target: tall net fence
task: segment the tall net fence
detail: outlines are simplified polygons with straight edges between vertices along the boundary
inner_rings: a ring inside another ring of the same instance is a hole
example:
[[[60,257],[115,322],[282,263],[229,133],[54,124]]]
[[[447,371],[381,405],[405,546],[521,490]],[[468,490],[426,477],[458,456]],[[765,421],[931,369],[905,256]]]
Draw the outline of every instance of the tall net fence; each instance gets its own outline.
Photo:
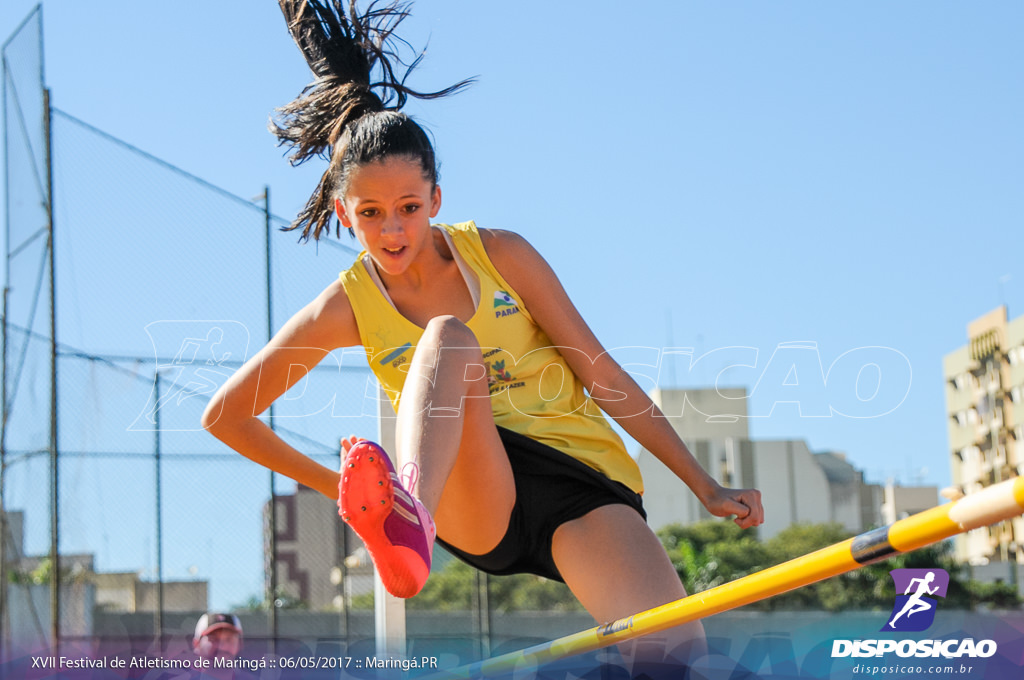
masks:
[[[358,539],[338,519],[334,501],[271,472],[229,450],[200,427],[201,416],[215,390],[289,318],[350,263],[356,251],[334,242],[303,248],[270,210],[269,187],[253,200],[237,197],[50,106],[43,73],[41,10],[37,8],[2,47],[6,245],[3,328],[3,427],[0,439],[0,661],[67,645],[98,655],[188,656],[197,618],[206,610],[233,611],[244,623],[247,657],[317,652],[361,658],[375,650],[373,569]],[[410,602],[406,618],[409,655],[444,652],[452,664],[527,646],[591,624],[564,586],[528,575],[493,580],[458,563],[438,548],[429,589]],[[378,436],[379,393],[361,348],[334,352],[275,403],[267,419],[283,439],[324,466],[338,468],[340,435]]]
[[[44,555],[50,551],[51,523],[55,517],[51,505],[50,417],[51,394],[49,343],[42,341],[50,335],[49,290],[50,268],[46,109],[42,72],[41,13],[37,9],[2,47],[5,178],[5,242],[4,334],[3,427],[0,490],[3,502],[2,524],[3,577],[0,581],[5,633],[18,617],[10,615],[16,609],[32,615],[24,627],[42,640],[49,629],[51,597],[37,563],[37,583],[11,584],[20,581],[18,571],[29,568],[28,549]],[[30,489],[32,509],[11,511],[12,476]],[[31,524],[26,523],[25,515],[31,513]],[[17,400],[19,409],[10,407]]]
[[[369,570],[357,564],[344,579],[345,558],[357,544],[341,529],[331,502],[231,452],[200,428],[200,417],[214,390],[267,340],[270,332],[346,267],[355,251],[333,243],[319,249],[298,247],[293,234],[279,232],[287,222],[269,213],[269,189],[252,201],[233,196],[47,105],[42,68],[42,16],[38,8],[3,46],[6,261],[5,274],[2,487],[3,532],[2,639],[7,649],[45,648],[53,641],[98,640],[162,647],[170,640],[190,640],[197,617],[209,608],[240,613],[250,641],[318,633],[372,636],[372,614],[350,612],[349,601],[373,590]],[[338,467],[339,433],[376,436],[378,416],[373,383],[358,351],[330,356],[274,406],[273,426],[284,439],[325,466]],[[298,521],[319,513],[321,521]]]

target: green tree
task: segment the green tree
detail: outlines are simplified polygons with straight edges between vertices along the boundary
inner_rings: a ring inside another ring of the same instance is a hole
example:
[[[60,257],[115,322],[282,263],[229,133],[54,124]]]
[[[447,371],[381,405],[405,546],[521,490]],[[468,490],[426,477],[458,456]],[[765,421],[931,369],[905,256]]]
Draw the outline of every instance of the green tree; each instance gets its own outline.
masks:
[[[48,556],[39,561],[38,565],[32,570],[14,568],[7,572],[8,582],[24,585],[40,585],[49,584],[53,578],[53,561]],[[63,566],[60,571],[59,583],[70,584],[81,584],[89,579],[89,571],[77,563],[74,567]]]
[[[487,595],[490,608],[496,612],[521,611],[573,611],[582,609],[570,590],[562,583],[528,574],[519,574],[510,576],[494,576],[489,578]],[[462,562],[453,561],[442,570],[432,575],[420,594],[408,601],[407,606],[411,609],[442,611],[468,610],[473,607],[478,586],[476,570]]]
[[[857,570],[843,575],[785,593],[758,604],[760,609],[823,609],[831,611],[872,608],[879,598],[872,592],[878,584],[877,575],[863,570]],[[764,542],[771,566],[804,556],[847,539],[851,535],[838,523],[794,524]]]
[[[706,520],[686,526],[678,524],[670,525],[657,532],[688,593],[700,592],[760,570],[769,565],[769,557],[763,545],[756,540],[756,532],[750,529],[744,530],[729,522]]]
[[[678,524],[665,527],[657,533],[689,594],[695,594],[790,560],[802,557],[850,538],[850,534],[837,523],[792,525],[764,542],[757,540],[755,529],[742,530],[731,522],[708,520],[684,526]],[[896,593],[889,571],[899,568],[943,568],[951,575],[944,607],[971,609],[978,607],[1013,608],[1022,604],[1015,587],[1009,584],[984,584],[969,580],[966,569],[953,560],[950,542],[943,542],[873,564],[749,605],[754,610],[889,610]],[[490,577],[487,602],[493,612],[530,611],[575,611],[583,609],[565,584],[526,574]],[[443,569],[433,574],[420,594],[408,601],[409,609],[443,611],[470,610],[474,605],[477,587],[477,575],[474,569],[459,561],[453,561]],[[354,599],[352,607],[373,608],[373,595],[369,594]]]

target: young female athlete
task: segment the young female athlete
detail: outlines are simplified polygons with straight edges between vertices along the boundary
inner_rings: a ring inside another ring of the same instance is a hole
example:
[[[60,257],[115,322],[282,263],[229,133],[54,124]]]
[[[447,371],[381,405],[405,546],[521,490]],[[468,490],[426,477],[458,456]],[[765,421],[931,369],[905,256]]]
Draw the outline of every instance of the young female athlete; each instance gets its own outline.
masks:
[[[466,562],[492,574],[529,572],[564,581],[598,622],[612,621],[686,596],[680,580],[657,537],[645,523],[640,472],[598,406],[681,479],[714,516],[733,516],[740,527],[753,527],[764,521],[759,491],[723,488],[701,468],[665,418],[628,374],[608,355],[575,308],[548,264],[523,238],[511,232],[478,228],[472,223],[431,225],[441,206],[434,151],[421,126],[398,110],[409,96],[440,97],[462,86],[431,94],[413,93],[393,73],[387,37],[405,12],[393,6],[357,16],[352,0],[347,13],[337,0],[331,6],[310,0],[280,0],[291,32],[317,79],[285,109],[273,127],[279,138],[295,148],[294,163],[323,152],[331,160],[318,188],[294,225],[305,239],[322,237],[334,214],[365,249],[356,262],[292,319],[218,391],[203,416],[204,427],[240,453],[330,497],[338,497],[342,517],[362,537],[389,592],[405,598],[417,594],[427,578],[435,539]],[[368,442],[345,438],[342,473],[320,466],[278,438],[257,416],[304,374],[293,366],[313,367],[333,349],[364,345],[371,367],[397,407],[396,452],[386,452]],[[701,625],[689,624],[683,636],[702,638]],[[373,67],[383,75],[383,82],[370,85]]]

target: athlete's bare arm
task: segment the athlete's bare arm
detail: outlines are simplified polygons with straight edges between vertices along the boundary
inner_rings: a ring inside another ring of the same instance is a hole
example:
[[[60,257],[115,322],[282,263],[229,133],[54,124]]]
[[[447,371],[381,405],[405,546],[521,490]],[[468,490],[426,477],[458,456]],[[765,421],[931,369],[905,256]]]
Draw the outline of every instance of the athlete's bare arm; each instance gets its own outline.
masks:
[[[561,351],[570,367],[587,388],[594,401],[644,447],[655,455],[694,492],[711,513],[720,516],[737,515],[736,523],[745,529],[763,523],[763,510],[757,490],[736,490],[723,488],[699,465],[667,420],[638,385],[605,350],[572,303],[550,266],[524,238],[512,232],[480,229],[481,237],[488,254],[501,274],[518,293],[527,309],[556,346],[573,349]]]
[[[263,349],[246,362],[213,396],[202,417],[202,426],[230,447],[258,463],[334,499],[338,493],[338,472],[317,463],[287,444],[258,418],[272,403],[335,349],[360,344],[358,329],[350,303],[339,281],[335,281],[314,300],[292,317]]]

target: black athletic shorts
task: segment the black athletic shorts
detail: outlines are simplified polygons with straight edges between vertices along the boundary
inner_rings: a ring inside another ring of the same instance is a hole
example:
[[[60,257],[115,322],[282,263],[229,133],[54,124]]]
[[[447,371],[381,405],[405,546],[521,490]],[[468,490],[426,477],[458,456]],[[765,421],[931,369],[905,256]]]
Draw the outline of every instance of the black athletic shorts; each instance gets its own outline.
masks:
[[[438,538],[438,543],[461,560],[486,573],[498,575],[530,573],[563,582],[554,562],[551,549],[553,534],[560,525],[583,516],[596,508],[612,504],[624,504],[633,508],[646,520],[640,496],[623,484],[611,480],[589,466],[554,448],[507,429],[497,427],[512,468],[516,493],[516,498],[506,534],[493,550],[483,555],[468,554]]]

